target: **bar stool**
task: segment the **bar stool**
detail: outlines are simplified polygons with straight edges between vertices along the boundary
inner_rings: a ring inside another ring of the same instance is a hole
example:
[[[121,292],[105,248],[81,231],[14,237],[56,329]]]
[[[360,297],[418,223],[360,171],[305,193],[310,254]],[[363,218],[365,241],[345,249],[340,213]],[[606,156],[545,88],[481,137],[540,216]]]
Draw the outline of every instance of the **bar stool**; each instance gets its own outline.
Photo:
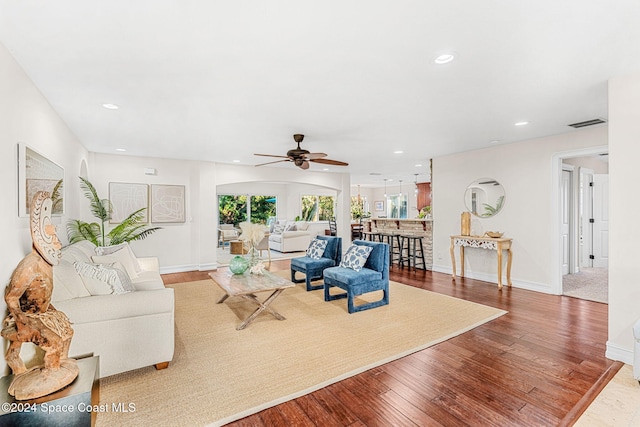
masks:
[[[403,267],[406,260],[410,271],[412,263],[414,271],[417,269],[417,261],[420,261],[421,265],[421,269],[426,270],[426,263],[425,261],[422,243],[423,236],[409,235],[400,235],[401,242],[399,262],[399,267]],[[406,249],[406,255],[405,255],[404,251]],[[406,248],[405,247],[405,241],[406,243]]]
[[[364,230],[361,232],[362,236],[362,240],[368,240],[374,242],[382,242],[380,233],[372,231],[364,231]]]
[[[400,234],[396,233],[385,232],[381,232],[379,235],[380,241],[389,245],[389,265],[391,266],[394,261],[394,255],[396,260],[399,266],[400,263],[402,245],[400,239]]]

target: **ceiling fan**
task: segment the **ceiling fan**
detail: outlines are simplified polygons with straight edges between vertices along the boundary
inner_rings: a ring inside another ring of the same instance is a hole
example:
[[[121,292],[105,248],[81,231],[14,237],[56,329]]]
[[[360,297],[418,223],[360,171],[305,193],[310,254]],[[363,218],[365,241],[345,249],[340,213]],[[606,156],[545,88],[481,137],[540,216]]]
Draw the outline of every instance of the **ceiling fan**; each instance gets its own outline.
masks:
[[[304,135],[300,134],[293,135],[294,140],[297,144],[297,148],[289,150],[286,154],[286,156],[263,154],[254,154],[258,156],[275,157],[285,159],[259,164],[255,166],[261,166],[281,162],[292,162],[297,166],[304,170],[309,169],[309,161],[313,162],[337,166],[348,166],[348,163],[330,159],[326,159],[327,154],[323,153],[312,153],[307,150],[301,148],[300,143],[304,140]]]

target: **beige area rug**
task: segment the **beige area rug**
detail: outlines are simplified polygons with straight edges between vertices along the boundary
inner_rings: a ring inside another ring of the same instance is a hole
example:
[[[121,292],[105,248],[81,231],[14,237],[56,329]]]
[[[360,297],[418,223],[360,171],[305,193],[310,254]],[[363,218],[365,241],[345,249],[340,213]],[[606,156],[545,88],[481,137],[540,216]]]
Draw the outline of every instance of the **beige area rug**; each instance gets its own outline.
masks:
[[[637,380],[633,379],[633,366],[625,364],[605,387],[587,409],[581,416],[574,425],[578,427],[625,427],[640,426],[640,386]]]
[[[98,414],[97,426],[146,426],[151,425],[186,426],[221,425],[313,391],[366,370],[443,341],[503,315],[505,311],[392,282],[390,288],[390,305],[348,315],[345,299],[328,302],[323,301],[323,290],[306,292],[302,284],[284,291],[272,306],[287,318],[280,322],[269,314],[262,313],[246,330],[236,331],[236,327],[256,306],[240,298],[231,298],[222,304],[215,304],[224,294],[212,280],[174,284],[176,300],[176,348],[174,359],[168,369],[158,371],[150,367],[101,379],[100,402],[110,407],[113,402],[134,403],[136,412],[120,413],[109,412]]]

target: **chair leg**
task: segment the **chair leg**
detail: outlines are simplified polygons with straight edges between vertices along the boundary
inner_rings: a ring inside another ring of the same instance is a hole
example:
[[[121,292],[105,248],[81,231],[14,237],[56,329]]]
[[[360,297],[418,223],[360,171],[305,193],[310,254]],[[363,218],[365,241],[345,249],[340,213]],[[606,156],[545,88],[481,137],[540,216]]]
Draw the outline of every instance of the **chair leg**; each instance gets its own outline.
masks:
[[[315,278],[312,278],[308,273],[306,276],[306,290],[309,291],[316,290],[324,288],[324,284],[317,285],[313,286],[311,283],[311,281]]]

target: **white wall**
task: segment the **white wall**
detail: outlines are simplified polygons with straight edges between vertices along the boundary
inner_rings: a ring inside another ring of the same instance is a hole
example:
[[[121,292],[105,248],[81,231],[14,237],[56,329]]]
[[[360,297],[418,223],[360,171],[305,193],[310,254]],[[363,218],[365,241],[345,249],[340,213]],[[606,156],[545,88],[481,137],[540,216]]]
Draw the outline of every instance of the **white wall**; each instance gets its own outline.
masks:
[[[158,256],[162,273],[196,270],[205,270],[215,268],[217,264],[217,226],[218,222],[217,199],[218,189],[233,190],[255,194],[258,189],[261,194],[269,188],[275,189],[279,198],[279,218],[292,219],[300,213],[300,195],[307,194],[310,188],[314,189],[314,194],[327,194],[336,196],[339,235],[349,236],[348,215],[346,224],[342,218],[345,204],[343,199],[346,195],[348,208],[349,175],[303,171],[292,168],[259,168],[206,162],[92,153],[89,168],[89,178],[101,197],[107,197],[109,182],[186,185],[186,222],[175,224],[158,224],[163,228],[141,241],[133,242],[132,247],[136,254],[142,256]],[[144,175],[144,168],[155,168],[157,175]],[[82,219],[91,220],[88,210]],[[342,224],[346,229],[340,229]]]
[[[637,166],[640,150],[638,143],[640,135],[640,73],[612,79],[609,83],[609,185],[610,197],[609,201],[610,213],[609,242],[610,251],[609,274],[609,315],[607,357],[629,363],[633,362],[633,340],[632,327],[640,317],[640,294],[637,244],[640,240],[640,228],[638,217],[640,210],[640,199],[636,196]]]
[[[451,235],[460,234],[460,214],[465,211],[464,196],[467,186],[477,178],[489,177],[498,180],[504,187],[506,194],[504,206],[496,216],[482,219],[472,218],[472,229],[480,235],[489,230],[505,231],[505,236],[513,238],[513,255],[512,278],[514,286],[550,293],[558,293],[560,277],[558,270],[559,261],[555,255],[559,249],[558,239],[553,233],[556,217],[555,196],[557,189],[553,179],[559,164],[554,166],[554,154],[607,145],[607,131],[606,126],[569,132],[565,134],[435,158],[433,160],[432,189],[434,216],[434,270],[451,274],[451,263],[449,251]],[[465,263],[465,275],[496,283],[497,268],[494,251],[471,250],[466,252]]]
[[[3,291],[10,280],[11,274],[21,259],[30,252],[32,243],[30,235],[28,218],[18,218],[18,187],[17,146],[18,142],[24,143],[65,169],[64,190],[65,215],[61,217],[54,217],[53,221],[57,226],[57,234],[63,243],[67,241],[64,225],[67,219],[78,215],[79,189],[70,185],[70,177],[79,174],[81,162],[87,158],[87,152],[77,139],[60,119],[45,99],[5,48],[0,44],[0,118],[0,156],[3,160],[0,169],[0,181],[5,189],[2,203],[0,207],[0,230],[3,237],[0,261],[0,276]],[[4,357],[0,357],[0,376],[9,373]],[[6,311],[6,305],[3,298],[0,301],[0,315],[4,318]]]

